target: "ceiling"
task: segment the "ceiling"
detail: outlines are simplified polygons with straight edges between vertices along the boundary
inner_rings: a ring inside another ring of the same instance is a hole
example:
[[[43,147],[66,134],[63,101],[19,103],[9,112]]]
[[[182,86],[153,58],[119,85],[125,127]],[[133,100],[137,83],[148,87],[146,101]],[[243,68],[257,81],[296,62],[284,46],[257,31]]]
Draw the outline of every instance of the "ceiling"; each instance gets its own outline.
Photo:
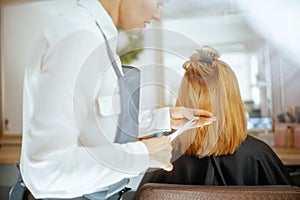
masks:
[[[198,17],[218,16],[223,15],[231,14],[241,12],[238,9],[234,0],[170,0],[170,2],[164,5],[164,18],[167,19],[185,18]]]
[[[300,24],[298,20],[300,17],[300,2],[293,0],[263,0],[265,1],[257,0],[171,0],[164,5],[163,14],[162,28],[172,30],[191,38],[200,44],[204,43],[213,45],[224,51],[254,51],[262,45],[267,43],[275,48],[279,50],[285,49],[286,54],[292,58],[298,57],[300,50]]]
[[[170,0],[169,3],[165,4],[163,10],[163,18],[162,27],[171,30],[176,31],[194,40],[200,44],[207,44],[212,45],[223,51],[251,51],[256,48],[256,45],[261,43],[261,39],[246,21],[245,12],[240,9],[239,4],[237,4],[236,0]]]

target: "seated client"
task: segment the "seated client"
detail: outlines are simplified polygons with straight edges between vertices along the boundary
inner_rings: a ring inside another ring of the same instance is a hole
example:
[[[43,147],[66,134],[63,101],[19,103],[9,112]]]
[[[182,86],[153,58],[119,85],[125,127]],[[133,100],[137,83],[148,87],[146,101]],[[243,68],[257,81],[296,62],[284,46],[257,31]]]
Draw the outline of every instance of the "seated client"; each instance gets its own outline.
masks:
[[[219,60],[219,55],[216,50],[208,46],[204,46],[190,57],[188,61],[183,64],[185,72],[179,91],[177,102],[177,106],[205,109],[212,112],[216,117],[216,121],[210,125],[187,130],[173,142],[175,151],[173,156],[174,160],[174,169],[169,172],[162,170],[151,171],[147,172],[141,182],[140,186],[148,182],[163,183],[182,184],[205,185],[294,185],[292,180],[282,162],[267,144],[247,134],[246,116],[243,102],[241,98],[238,82],[234,72],[228,64],[223,61]]]

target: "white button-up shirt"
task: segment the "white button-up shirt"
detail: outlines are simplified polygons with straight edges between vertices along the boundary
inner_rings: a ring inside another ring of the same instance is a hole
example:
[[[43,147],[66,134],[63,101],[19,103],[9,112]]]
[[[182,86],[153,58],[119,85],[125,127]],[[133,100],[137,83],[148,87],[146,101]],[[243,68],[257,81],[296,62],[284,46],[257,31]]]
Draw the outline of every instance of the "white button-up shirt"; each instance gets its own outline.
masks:
[[[149,158],[147,149],[142,142],[135,142],[123,144],[113,143],[117,127],[117,114],[119,114],[117,77],[110,63],[103,36],[96,25],[96,20],[109,41],[120,68],[121,64],[115,52],[116,48],[117,31],[110,17],[100,3],[96,0],[79,0],[78,2],[70,0],[70,9],[48,21],[36,43],[28,66],[25,73],[24,84],[23,129],[23,139],[21,157],[21,172],[25,184],[36,198],[71,198],[98,191],[106,190],[108,186],[126,178],[135,176],[146,170],[149,166]],[[139,132],[140,136],[170,130],[169,108],[140,112],[139,120],[141,126]]]

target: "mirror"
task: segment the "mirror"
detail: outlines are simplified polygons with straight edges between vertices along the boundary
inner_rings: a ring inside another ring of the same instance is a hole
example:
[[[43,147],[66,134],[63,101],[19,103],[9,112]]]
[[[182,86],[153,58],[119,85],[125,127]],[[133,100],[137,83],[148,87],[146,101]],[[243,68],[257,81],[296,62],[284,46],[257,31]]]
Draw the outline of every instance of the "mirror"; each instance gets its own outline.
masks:
[[[165,6],[164,11],[165,16],[162,27],[182,34],[191,39],[200,46],[205,45],[209,45],[217,49],[221,55],[220,59],[225,61],[232,67],[236,74],[239,84],[242,98],[245,103],[247,113],[249,118],[270,118],[272,115],[272,103],[270,79],[270,70],[267,64],[269,59],[267,52],[269,47],[267,42],[258,34],[256,33],[246,20],[245,14],[234,1],[219,1],[215,0],[206,3],[197,1],[189,1],[189,3],[177,0],[173,0],[170,4]],[[185,60],[179,60],[167,53],[164,57],[165,64],[175,68],[183,75],[182,64]],[[253,130],[259,128],[271,128],[270,120],[264,120],[269,123],[254,123],[249,119],[248,129]],[[185,43],[176,42],[177,49],[188,48]],[[174,89],[180,87],[178,83],[172,86]],[[165,77],[166,81],[169,78]],[[195,47],[189,47],[192,49]]]
[[[300,75],[300,64],[296,57],[300,51],[300,48],[294,44],[300,43],[300,28],[297,21],[299,14],[298,12],[293,12],[295,8],[300,8],[300,4],[290,1],[284,3],[267,1],[262,3],[258,1],[219,0],[205,1],[189,0],[188,2],[179,0],[173,0],[164,7],[164,19],[161,27],[181,34],[193,40],[200,45],[209,45],[215,47],[221,54],[221,59],[225,61],[232,67],[236,74],[239,82],[242,98],[244,101],[248,116],[248,131],[261,131],[263,132],[272,130],[272,118],[277,116],[278,114],[286,112],[289,107],[300,105],[300,94],[299,89],[291,91],[291,88],[295,88],[300,83],[295,74]],[[163,57],[164,64],[174,69],[183,74],[181,67],[184,60],[167,52]],[[168,79],[167,74],[165,74],[165,79],[175,91],[179,87],[179,83],[173,81]],[[178,40],[173,37],[177,49],[194,48],[192,47],[187,47]],[[285,13],[283,18],[281,14],[274,25],[274,20],[271,16],[275,16],[279,11]],[[174,99],[166,97],[167,100],[174,103]],[[294,38],[293,43],[288,39],[289,37]],[[289,25],[285,24],[289,18]],[[290,36],[285,35],[287,30]],[[272,10],[268,5],[272,4]],[[163,39],[168,41],[168,37]]]

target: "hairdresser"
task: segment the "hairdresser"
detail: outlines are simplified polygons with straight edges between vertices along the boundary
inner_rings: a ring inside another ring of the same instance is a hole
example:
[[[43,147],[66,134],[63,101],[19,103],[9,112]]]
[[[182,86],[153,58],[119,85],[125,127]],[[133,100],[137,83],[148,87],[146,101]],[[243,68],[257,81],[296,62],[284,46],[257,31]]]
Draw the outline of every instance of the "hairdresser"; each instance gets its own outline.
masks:
[[[181,127],[187,121],[205,115],[210,122],[212,113],[202,110],[179,107],[170,107],[139,112],[139,71],[134,68],[123,68],[116,52],[117,26],[122,26],[126,31],[137,32],[153,20],[160,21],[162,13],[162,0],[77,0],[69,1],[70,7],[44,25],[43,29],[34,46],[29,64],[26,69],[24,81],[23,123],[23,137],[20,166],[20,180],[11,190],[10,199],[14,200],[21,196],[25,199],[29,196],[37,199],[119,199],[130,178],[136,176],[150,168],[161,168],[168,171],[172,170],[171,157],[172,145],[166,136],[137,141],[137,138]]]

